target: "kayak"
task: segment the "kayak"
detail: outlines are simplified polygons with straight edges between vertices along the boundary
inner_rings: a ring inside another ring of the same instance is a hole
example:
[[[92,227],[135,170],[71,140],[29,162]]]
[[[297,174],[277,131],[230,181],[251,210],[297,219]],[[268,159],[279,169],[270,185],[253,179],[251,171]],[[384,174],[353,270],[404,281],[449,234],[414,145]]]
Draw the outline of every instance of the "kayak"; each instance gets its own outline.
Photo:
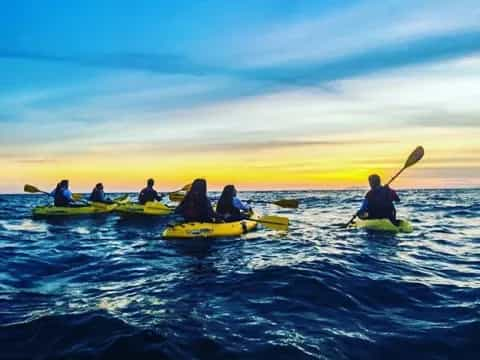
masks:
[[[42,217],[65,216],[69,216],[88,215],[106,213],[113,211],[117,205],[113,204],[109,205],[103,204],[100,206],[95,206],[89,205],[78,207],[65,207],[47,206],[43,206],[35,207],[32,212],[34,217]]]
[[[136,203],[129,203],[121,204],[115,208],[115,211],[121,214],[126,216],[139,215],[143,216],[145,215],[160,216],[164,216],[169,215],[173,212],[171,208],[159,202],[150,202],[144,205]]]
[[[257,221],[245,220],[225,223],[215,223],[195,222],[183,223],[167,227],[167,228],[163,233],[163,238],[167,239],[178,238],[203,238],[226,237],[235,237],[247,233],[256,229],[257,225]]]
[[[352,225],[353,227],[376,231],[391,232],[397,233],[398,232],[409,233],[413,231],[413,227],[408,221],[404,220],[399,220],[399,226],[395,225],[388,219],[357,219]]]

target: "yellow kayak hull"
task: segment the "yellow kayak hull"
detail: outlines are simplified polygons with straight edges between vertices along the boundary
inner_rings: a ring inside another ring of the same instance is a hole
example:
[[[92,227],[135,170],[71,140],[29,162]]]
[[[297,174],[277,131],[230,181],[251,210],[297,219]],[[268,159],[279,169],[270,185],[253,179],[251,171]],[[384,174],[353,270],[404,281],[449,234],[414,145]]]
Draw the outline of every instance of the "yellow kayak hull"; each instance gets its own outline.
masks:
[[[399,226],[395,225],[388,219],[357,219],[352,226],[357,228],[361,228],[369,230],[396,233],[400,232],[405,233],[410,233],[413,231],[413,227],[408,221],[404,220],[399,220]]]
[[[97,206],[68,207],[43,206],[35,207],[32,212],[34,217],[46,217],[69,216],[90,215],[97,214],[108,213],[114,210],[117,205],[115,204],[111,204],[113,205]]]
[[[257,227],[257,222],[249,220],[238,221],[225,223],[202,223],[198,222],[184,223],[168,227],[163,233],[163,238],[167,239],[178,238],[176,239],[189,238],[206,238],[229,237],[233,237],[240,236],[256,229]]]
[[[164,216],[172,214],[173,209],[159,202],[152,202],[145,205],[134,203],[128,203],[122,204],[115,208],[115,211],[123,215],[129,216],[134,215],[138,215],[145,216],[143,215],[160,216]]]

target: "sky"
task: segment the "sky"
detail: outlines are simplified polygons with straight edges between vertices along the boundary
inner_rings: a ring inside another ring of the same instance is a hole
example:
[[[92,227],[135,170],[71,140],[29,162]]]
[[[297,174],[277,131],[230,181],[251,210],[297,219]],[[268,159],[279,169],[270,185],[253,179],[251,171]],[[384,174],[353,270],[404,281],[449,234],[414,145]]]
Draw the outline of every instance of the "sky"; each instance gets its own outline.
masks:
[[[231,182],[241,189],[343,189],[367,187],[367,175],[377,172],[386,180],[400,168],[410,152],[418,145],[424,145],[426,157],[394,182],[397,188],[480,187],[480,7],[478,0],[292,1],[288,0],[198,1],[55,1],[4,1],[0,6],[0,193],[21,192],[26,182],[50,190],[60,179],[69,178],[73,191],[88,191],[101,180],[107,191],[137,191],[149,177],[155,177],[158,190],[175,190],[197,177],[205,177],[213,190]]]

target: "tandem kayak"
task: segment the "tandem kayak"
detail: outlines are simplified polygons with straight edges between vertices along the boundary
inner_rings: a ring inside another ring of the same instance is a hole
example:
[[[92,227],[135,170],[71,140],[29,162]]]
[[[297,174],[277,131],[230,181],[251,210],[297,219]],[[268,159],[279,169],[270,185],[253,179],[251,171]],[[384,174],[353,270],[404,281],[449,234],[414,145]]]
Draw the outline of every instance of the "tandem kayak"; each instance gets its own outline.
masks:
[[[399,220],[399,225],[395,225],[388,219],[357,219],[352,225],[352,227],[361,228],[369,230],[387,232],[392,232],[396,233],[398,232],[409,233],[413,231],[413,227],[408,221],[404,220]]]
[[[115,208],[115,211],[125,216],[139,215],[142,216],[146,215],[155,216],[164,216],[172,214],[173,209],[160,202],[150,202],[144,205],[136,203],[128,203],[122,204]]]
[[[47,206],[43,206],[35,207],[32,212],[34,217],[44,217],[63,216],[67,216],[90,215],[95,214],[108,213],[114,210],[117,206],[117,204],[105,205],[102,204],[101,206],[95,206],[89,205],[77,207],[65,207]]]
[[[247,233],[256,229],[257,225],[257,221],[245,220],[225,223],[213,223],[197,222],[183,223],[167,227],[167,228],[163,233],[163,238],[167,239],[178,238],[204,238],[227,237],[235,237]]]

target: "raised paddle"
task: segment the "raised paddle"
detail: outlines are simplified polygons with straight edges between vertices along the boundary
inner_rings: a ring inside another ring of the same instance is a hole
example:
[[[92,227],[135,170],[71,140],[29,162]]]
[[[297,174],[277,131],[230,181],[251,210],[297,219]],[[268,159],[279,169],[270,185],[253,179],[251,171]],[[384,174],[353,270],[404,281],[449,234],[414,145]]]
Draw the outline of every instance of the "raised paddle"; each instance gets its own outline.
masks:
[[[418,146],[410,155],[406,161],[403,167],[388,181],[386,185],[390,185],[404,170],[412,166],[422,159],[424,155],[424,149],[422,146]],[[351,225],[358,215],[356,214],[354,215],[353,215],[349,222],[342,226],[346,228]]]

